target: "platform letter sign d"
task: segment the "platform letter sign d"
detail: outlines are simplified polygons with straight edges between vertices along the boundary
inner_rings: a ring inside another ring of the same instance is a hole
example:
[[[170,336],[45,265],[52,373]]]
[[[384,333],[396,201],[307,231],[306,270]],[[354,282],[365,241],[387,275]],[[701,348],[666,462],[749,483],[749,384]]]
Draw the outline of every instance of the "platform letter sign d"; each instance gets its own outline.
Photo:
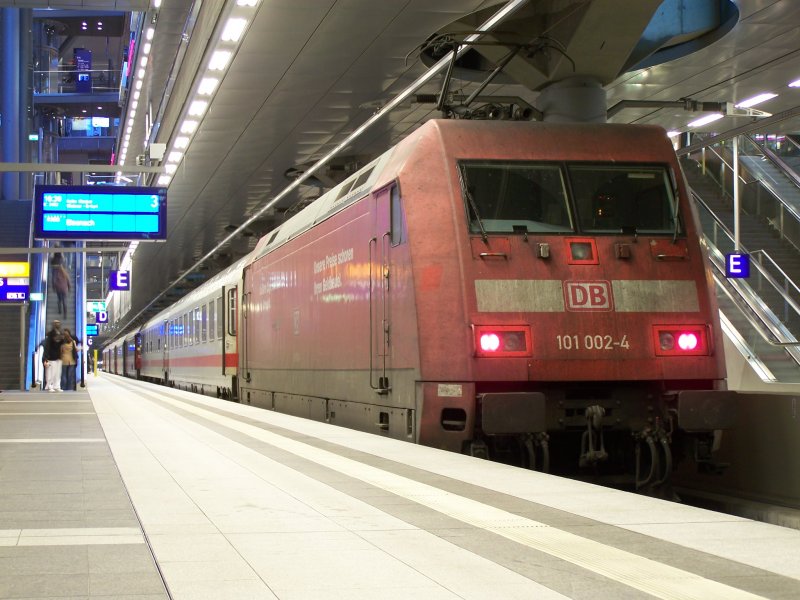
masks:
[[[726,254],[726,277],[731,278],[748,278],[750,270],[750,262],[749,255],[745,254]]]
[[[130,271],[112,270],[109,273],[109,289],[114,290],[120,290],[127,291],[131,289],[130,284]]]

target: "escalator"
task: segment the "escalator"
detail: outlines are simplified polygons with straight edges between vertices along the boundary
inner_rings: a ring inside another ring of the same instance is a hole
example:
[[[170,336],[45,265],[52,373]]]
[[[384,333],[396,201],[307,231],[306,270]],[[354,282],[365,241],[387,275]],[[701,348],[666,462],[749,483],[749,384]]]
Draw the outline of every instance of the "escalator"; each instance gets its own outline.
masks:
[[[704,148],[701,154],[681,157],[682,166],[693,194],[705,235],[714,274],[724,330],[728,338],[763,381],[800,384],[800,288],[795,282],[800,281],[800,252],[794,240],[800,241],[800,185],[781,187],[792,175],[782,176],[772,171],[776,163],[757,156],[758,144],[751,140],[739,145],[748,149],[743,157],[740,152],[740,241],[738,250],[751,256],[751,272],[749,280],[727,279],[725,275],[725,254],[736,252],[733,230],[734,216],[732,194],[732,153],[720,146]],[[798,209],[793,206],[796,193]]]

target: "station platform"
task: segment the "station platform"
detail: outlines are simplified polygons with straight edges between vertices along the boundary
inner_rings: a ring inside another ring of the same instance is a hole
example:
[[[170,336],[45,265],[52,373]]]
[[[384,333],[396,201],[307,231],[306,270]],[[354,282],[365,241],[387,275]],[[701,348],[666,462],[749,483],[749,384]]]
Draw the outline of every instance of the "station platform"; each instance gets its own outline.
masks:
[[[88,380],[86,392],[0,394],[0,598],[237,599],[475,599],[638,598],[800,598],[800,531],[748,520],[529,471],[105,374]]]

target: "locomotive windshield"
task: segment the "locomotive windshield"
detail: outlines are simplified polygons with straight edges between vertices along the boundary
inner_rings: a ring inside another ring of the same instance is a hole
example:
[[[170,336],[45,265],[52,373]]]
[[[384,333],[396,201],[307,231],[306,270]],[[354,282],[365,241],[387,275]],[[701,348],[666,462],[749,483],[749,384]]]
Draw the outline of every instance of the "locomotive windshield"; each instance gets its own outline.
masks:
[[[512,232],[524,226],[529,231],[568,232],[574,229],[569,215],[564,177],[559,165],[547,165],[527,163],[511,163],[483,162],[483,163],[461,163],[462,183],[464,187],[470,221],[470,231],[475,232]]]
[[[643,166],[567,165],[568,173],[582,231],[594,233],[635,231],[639,233],[660,234],[675,234],[675,209],[673,195],[666,169],[659,166]]]
[[[635,233],[673,235],[675,231],[675,201],[667,170],[663,166],[575,164],[479,161],[459,163],[462,190],[472,233],[575,232],[577,225],[582,233]]]

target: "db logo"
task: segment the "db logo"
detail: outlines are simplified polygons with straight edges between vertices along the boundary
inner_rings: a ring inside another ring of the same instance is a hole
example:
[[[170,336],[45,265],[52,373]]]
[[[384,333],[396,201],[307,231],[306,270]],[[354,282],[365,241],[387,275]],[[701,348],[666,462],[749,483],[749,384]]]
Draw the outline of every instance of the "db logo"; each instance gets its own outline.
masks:
[[[564,282],[564,291],[567,310],[572,311],[611,311],[613,307],[611,288],[609,281],[600,281],[578,282],[570,281],[572,282]]]

